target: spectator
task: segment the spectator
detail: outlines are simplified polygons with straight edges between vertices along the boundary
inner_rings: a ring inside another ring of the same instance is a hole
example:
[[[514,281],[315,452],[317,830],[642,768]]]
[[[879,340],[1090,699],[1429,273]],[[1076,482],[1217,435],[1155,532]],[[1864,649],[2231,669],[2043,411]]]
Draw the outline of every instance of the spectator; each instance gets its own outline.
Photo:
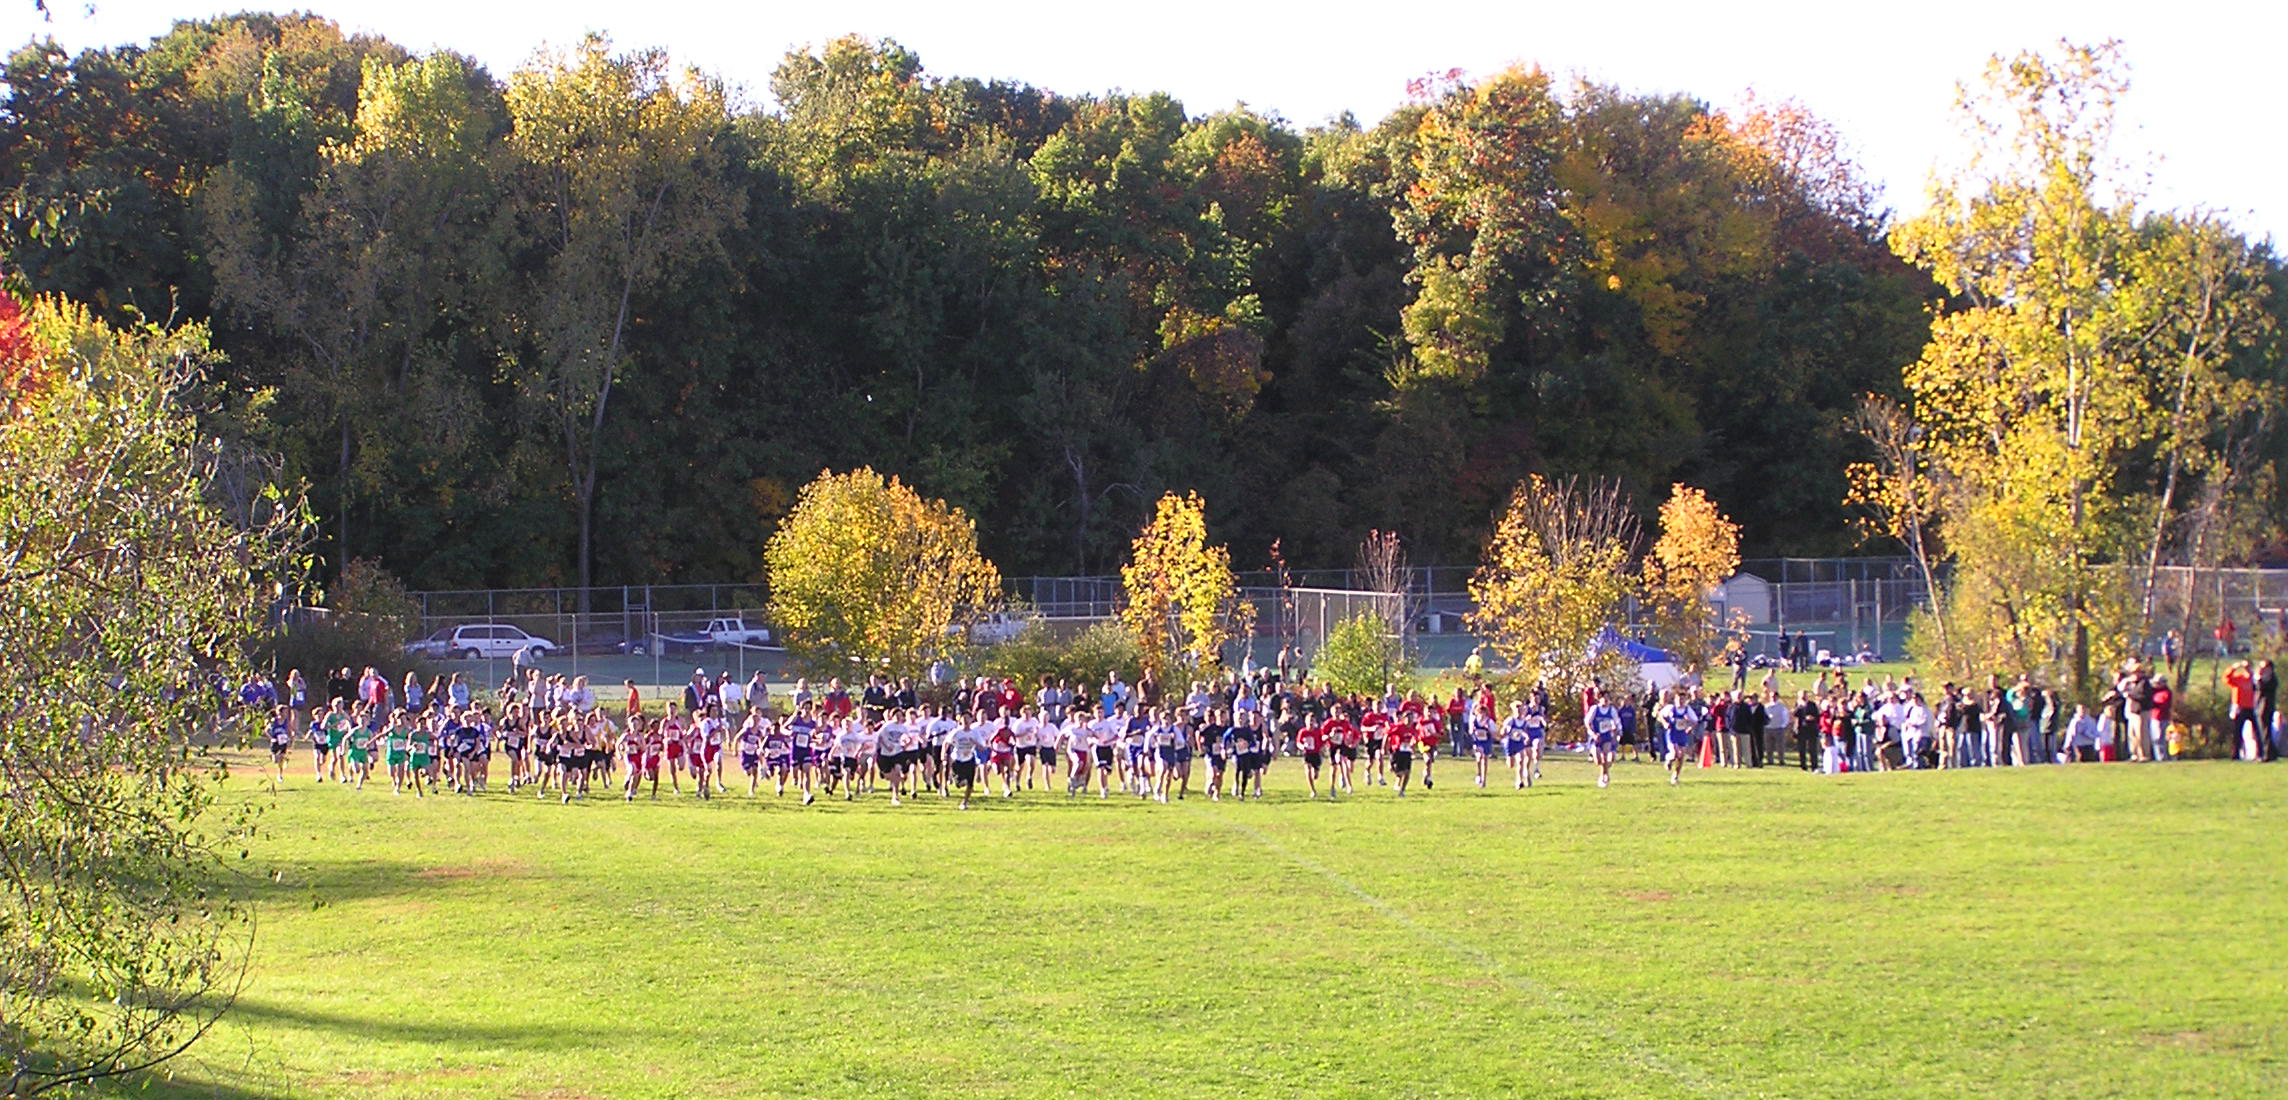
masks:
[[[2168,734],[2173,714],[2174,693],[2170,689],[2166,678],[2157,677],[2152,680],[2148,698],[2152,735],[2154,739],[2153,753],[2155,761],[2167,759],[2174,755]]]
[[[2263,760],[2270,761],[2277,759],[2280,751],[2277,723],[2277,694],[2278,684],[2273,661],[2267,658],[2257,665],[2256,687],[2258,711],[2258,725],[2263,734],[2261,739],[2264,752]],[[2283,610],[2283,626],[2288,628],[2288,610]]]
[[[2096,762],[2099,758],[2098,744],[2106,735],[2100,722],[2088,713],[2087,706],[2076,704],[2072,720],[2066,727],[2062,757],[2069,762]]]
[[[2262,741],[2269,738],[2269,729],[2259,724],[2257,700],[2256,675],[2247,661],[2235,661],[2222,676],[2229,694],[2229,720],[2227,736],[2232,744],[2235,758],[2259,761],[2263,759]]]

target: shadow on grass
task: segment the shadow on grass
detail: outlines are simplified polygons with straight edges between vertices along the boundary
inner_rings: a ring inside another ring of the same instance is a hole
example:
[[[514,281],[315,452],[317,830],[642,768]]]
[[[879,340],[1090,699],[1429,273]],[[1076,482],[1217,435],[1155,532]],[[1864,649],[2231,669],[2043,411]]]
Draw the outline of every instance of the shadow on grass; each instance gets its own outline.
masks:
[[[592,1027],[576,1027],[570,1022],[523,1020],[508,1022],[475,1022],[426,1016],[381,1015],[373,1016],[325,1011],[242,997],[232,1008],[225,1020],[240,1026],[281,1027],[330,1031],[365,1042],[412,1044],[428,1047],[459,1046],[570,1050],[591,1044],[595,1035]]]

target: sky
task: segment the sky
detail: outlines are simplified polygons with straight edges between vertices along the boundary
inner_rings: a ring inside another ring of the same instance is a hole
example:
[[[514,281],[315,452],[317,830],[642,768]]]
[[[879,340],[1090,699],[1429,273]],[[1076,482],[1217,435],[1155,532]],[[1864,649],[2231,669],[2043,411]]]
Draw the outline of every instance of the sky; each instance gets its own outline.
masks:
[[[1488,3],[1452,0],[1420,10],[1389,4],[1199,2],[1191,0],[1115,5],[868,0],[825,3],[556,0],[543,5],[460,0],[307,0],[306,6],[351,30],[379,33],[417,52],[445,46],[473,56],[504,77],[538,48],[602,30],[623,46],[656,46],[722,77],[754,104],[768,104],[768,74],[786,51],[849,33],[898,39],[934,74],[1014,79],[1065,94],[1114,90],[1171,92],[1195,115],[1243,103],[1308,127],[1348,111],[1369,125],[1405,100],[1408,79],[1454,68],[1482,75],[1519,62],[1640,92],[1683,92],[1724,107],[1752,87],[1762,100],[1795,99],[1836,125],[1888,206],[1904,216],[1921,210],[1931,168],[1964,148],[1950,110],[1957,82],[1975,80],[1988,56],[2072,41],[2122,40],[2133,74],[2115,145],[2152,207],[2213,210],[2249,234],[2288,244],[2288,143],[2279,140],[2280,66],[2288,39],[2288,7],[2277,0],[2033,3],[1920,0],[1914,3]],[[12,46],[48,34],[71,49],[141,41],[163,33],[172,21],[253,7],[256,0],[210,8],[197,0],[54,0],[44,21],[29,0],[0,0],[0,41]]]

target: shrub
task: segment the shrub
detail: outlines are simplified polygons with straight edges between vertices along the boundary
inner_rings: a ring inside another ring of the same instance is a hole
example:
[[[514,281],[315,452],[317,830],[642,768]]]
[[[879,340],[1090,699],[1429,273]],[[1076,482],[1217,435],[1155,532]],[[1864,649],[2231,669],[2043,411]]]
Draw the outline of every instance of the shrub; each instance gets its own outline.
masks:
[[[327,670],[345,667],[358,670],[370,665],[395,679],[409,669],[422,673],[425,680],[434,671],[428,663],[405,655],[404,642],[418,635],[421,622],[418,606],[398,579],[372,560],[354,559],[345,565],[326,608],[301,610],[267,638],[258,649],[257,660],[279,671],[300,668],[315,695],[322,694]]]
[[[1026,686],[1037,684],[1042,676],[1064,678],[1083,688],[1101,682],[1107,670],[1116,670],[1131,684],[1140,677],[1143,656],[1133,636],[1117,622],[1105,621],[1090,626],[1069,639],[1060,639],[1038,622],[1028,626],[1020,635],[985,652],[984,669],[988,675],[1009,677]]]
[[[1411,676],[1410,662],[1400,639],[1388,633],[1382,618],[1370,613],[1361,613],[1331,628],[1312,664],[1312,674],[1341,692],[1380,695],[1388,684],[1408,680]]]

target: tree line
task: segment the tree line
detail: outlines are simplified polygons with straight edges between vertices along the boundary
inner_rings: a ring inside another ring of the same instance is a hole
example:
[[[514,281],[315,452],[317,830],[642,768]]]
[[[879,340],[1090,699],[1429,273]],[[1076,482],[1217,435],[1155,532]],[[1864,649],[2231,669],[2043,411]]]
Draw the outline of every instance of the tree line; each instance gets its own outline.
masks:
[[[209,427],[272,453],[310,487],[328,563],[373,556],[422,587],[760,578],[766,537],[818,471],[870,465],[982,518],[982,548],[1007,572],[1109,572],[1166,490],[1200,491],[1243,566],[1262,562],[1275,536],[1296,566],[1343,565],[1369,528],[1404,530],[1419,561],[1475,561],[1509,488],[1529,473],[1610,475],[1648,502],[1677,480],[1703,487],[1740,521],[1749,554],[1849,552],[1844,465],[1867,455],[1851,424],[1861,394],[1899,395],[1942,289],[1892,251],[1886,220],[1830,127],[1790,103],[1725,108],[1522,70],[1425,78],[1388,118],[1301,127],[1243,106],[1197,114],[1163,93],[1084,96],[932,73],[895,41],[845,38],[785,55],[759,108],[657,52],[589,40],[537,56],[504,79],[450,50],[421,55],[311,16],[252,14],[183,23],[151,42],[71,54],[37,41],[10,57],[0,143],[0,245],[20,287],[85,301],[105,319],[210,319],[219,352],[203,411]]]

